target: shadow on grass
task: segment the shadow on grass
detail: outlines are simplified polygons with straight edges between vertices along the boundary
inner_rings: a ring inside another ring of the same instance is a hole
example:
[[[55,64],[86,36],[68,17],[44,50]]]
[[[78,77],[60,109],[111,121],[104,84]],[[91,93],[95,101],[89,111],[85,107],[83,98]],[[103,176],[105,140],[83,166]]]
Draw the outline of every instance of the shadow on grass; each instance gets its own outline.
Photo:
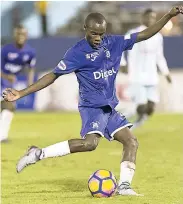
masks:
[[[14,192],[14,194],[26,194],[30,193],[35,194],[45,194],[62,193],[62,192],[66,195],[61,195],[64,197],[78,197],[78,194],[77,196],[77,193],[83,194],[79,196],[80,198],[81,197],[92,197],[86,192],[88,192],[87,181],[83,179],[78,180],[69,178],[67,178],[60,180],[61,179],[55,180],[38,180],[33,182],[29,182],[18,184],[17,188],[18,187],[23,185],[25,190],[19,190],[18,192]],[[70,194],[71,192],[71,196],[68,196],[68,192]],[[88,195],[85,194],[87,193]]]

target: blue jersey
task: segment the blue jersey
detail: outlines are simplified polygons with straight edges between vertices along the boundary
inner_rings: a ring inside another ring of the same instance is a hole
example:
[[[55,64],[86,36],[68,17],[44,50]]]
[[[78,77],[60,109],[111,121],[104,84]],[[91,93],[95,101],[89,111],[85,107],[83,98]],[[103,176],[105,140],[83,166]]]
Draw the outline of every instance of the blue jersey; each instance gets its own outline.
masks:
[[[127,36],[115,35],[109,35],[105,36],[100,46],[96,49],[90,46],[86,39],[83,39],[67,51],[64,57],[53,71],[57,76],[59,76],[73,72],[76,74],[79,85],[79,97],[80,95],[79,103],[79,107],[100,107],[109,105],[112,109],[118,104],[118,100],[116,96],[115,84],[116,76],[118,72],[120,65],[121,56],[123,51],[132,49],[132,48],[136,41],[137,33],[135,33]]]
[[[1,71],[5,73],[6,74],[14,74],[16,75],[26,67],[33,68],[35,67],[36,61],[35,54],[35,50],[28,45],[26,43],[23,48],[20,49],[18,48],[13,44],[9,44],[2,47],[1,52]],[[1,83],[3,87],[11,87],[11,86],[10,82],[2,78],[1,81],[2,79]]]

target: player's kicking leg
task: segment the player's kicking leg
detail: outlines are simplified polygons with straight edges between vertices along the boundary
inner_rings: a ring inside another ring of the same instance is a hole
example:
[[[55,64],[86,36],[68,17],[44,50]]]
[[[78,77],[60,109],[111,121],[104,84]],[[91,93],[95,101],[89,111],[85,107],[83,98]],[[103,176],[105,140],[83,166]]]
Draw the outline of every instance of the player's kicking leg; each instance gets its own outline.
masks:
[[[13,103],[11,102],[1,101],[1,105],[0,122],[0,141],[3,142],[7,141],[8,137],[8,135],[10,128],[11,124],[14,114],[15,107]]]
[[[136,156],[138,147],[138,143],[137,140],[132,134],[128,127],[125,127],[114,134],[113,138],[123,144],[123,155],[120,168],[120,178],[117,190],[117,194],[124,195],[128,195],[141,196],[141,195],[136,193],[131,187],[131,183],[135,172],[136,160]]]
[[[22,171],[23,169],[29,165],[34,164],[40,160],[47,158],[54,157],[64,156],[72,153],[83,152],[91,151],[95,150],[99,142],[100,138],[101,137],[97,134],[90,134],[85,136],[87,137],[84,139],[73,139],[66,141],[60,142],[42,149],[35,146],[30,147],[25,155],[18,161],[17,166],[17,171],[18,173]]]

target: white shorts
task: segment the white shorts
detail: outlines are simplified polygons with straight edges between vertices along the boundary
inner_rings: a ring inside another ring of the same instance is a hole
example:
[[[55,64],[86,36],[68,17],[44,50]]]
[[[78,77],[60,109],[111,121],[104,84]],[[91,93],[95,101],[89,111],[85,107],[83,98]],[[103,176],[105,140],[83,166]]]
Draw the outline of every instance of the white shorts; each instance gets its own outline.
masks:
[[[151,101],[155,103],[158,103],[159,101],[159,93],[158,86],[156,85],[152,85],[146,86],[138,84],[132,84],[130,87],[131,90],[130,91],[132,99],[137,105],[144,104],[145,104],[149,101]]]

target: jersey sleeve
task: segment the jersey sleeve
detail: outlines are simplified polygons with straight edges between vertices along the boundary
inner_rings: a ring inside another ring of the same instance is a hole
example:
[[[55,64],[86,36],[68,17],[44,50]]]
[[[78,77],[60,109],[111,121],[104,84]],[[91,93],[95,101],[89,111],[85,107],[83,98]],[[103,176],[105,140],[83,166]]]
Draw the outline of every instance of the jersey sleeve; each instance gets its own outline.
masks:
[[[30,58],[28,62],[28,67],[31,68],[35,68],[36,64],[36,54],[34,50],[33,50],[31,54]]]
[[[115,35],[113,36],[115,47],[117,47],[119,51],[120,50],[122,52],[126,50],[131,50],[136,42],[137,36],[138,33],[129,33],[123,36],[121,35]]]
[[[65,75],[63,74],[68,74],[76,71],[80,68],[80,64],[77,54],[76,56],[76,52],[72,49],[74,48],[70,48],[66,53],[64,56],[64,57],[58,64],[54,69],[53,72],[55,74],[58,76]]]
[[[137,36],[138,33],[134,33],[130,34],[131,33],[127,34],[124,36],[123,37],[124,40],[123,47],[124,50],[131,50],[136,42]]]

